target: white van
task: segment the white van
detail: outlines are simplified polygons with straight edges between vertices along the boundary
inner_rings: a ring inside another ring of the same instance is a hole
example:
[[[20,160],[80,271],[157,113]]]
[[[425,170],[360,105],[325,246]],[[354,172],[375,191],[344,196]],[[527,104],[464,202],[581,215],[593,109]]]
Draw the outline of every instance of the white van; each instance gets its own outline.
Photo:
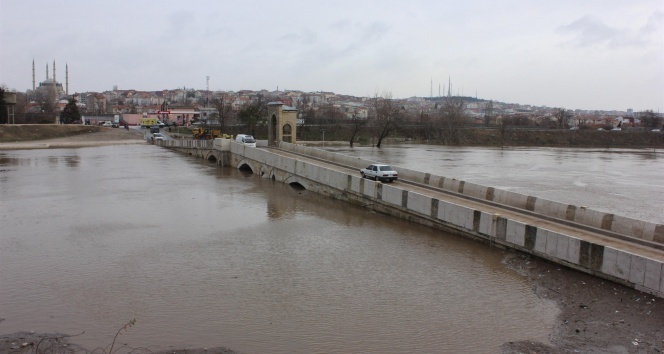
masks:
[[[244,134],[238,134],[236,137],[235,141],[249,147],[256,147],[256,141],[253,136]]]

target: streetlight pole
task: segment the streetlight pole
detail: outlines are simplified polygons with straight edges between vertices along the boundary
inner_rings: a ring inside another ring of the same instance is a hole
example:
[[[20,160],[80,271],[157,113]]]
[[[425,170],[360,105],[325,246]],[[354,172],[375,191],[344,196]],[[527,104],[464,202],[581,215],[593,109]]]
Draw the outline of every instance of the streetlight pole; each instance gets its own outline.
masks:
[[[323,142],[323,146],[324,148],[325,138],[325,129],[321,129]]]

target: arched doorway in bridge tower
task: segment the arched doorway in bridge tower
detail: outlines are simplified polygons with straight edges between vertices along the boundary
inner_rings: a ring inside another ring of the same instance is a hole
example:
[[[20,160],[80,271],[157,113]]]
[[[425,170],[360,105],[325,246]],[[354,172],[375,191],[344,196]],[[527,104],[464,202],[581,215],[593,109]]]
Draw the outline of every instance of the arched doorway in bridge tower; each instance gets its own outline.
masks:
[[[284,105],[283,102],[276,101],[268,103],[268,115],[269,119],[268,126],[268,146],[278,146],[282,142],[296,143],[297,114],[298,110],[292,107]]]

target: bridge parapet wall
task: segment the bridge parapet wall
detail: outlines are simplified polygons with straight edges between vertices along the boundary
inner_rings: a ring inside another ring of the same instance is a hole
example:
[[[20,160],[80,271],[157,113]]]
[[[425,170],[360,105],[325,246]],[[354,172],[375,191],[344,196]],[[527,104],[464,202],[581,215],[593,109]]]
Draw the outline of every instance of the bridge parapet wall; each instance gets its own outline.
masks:
[[[572,222],[612,232],[617,234],[652,242],[664,245],[664,225],[599,211],[582,206],[578,206],[549,200],[472,183],[456,179],[408,169],[397,166],[393,166],[398,173],[400,178],[406,180],[420,184],[430,186],[476,198],[532,212],[549,217]],[[285,150],[356,168],[362,168],[376,162],[345,155],[316,148],[282,142],[279,147]]]
[[[164,147],[183,148],[214,149],[214,140],[202,140],[180,139],[171,139],[169,140],[159,140],[155,141],[156,145]]]
[[[209,161],[213,161],[222,166],[228,165],[230,160],[230,154],[229,149],[221,149],[221,142],[215,140],[229,140],[227,139],[203,140],[187,140],[183,139],[179,140],[175,139],[170,140],[159,140],[155,141],[155,145],[171,149],[191,155],[200,157]]]
[[[252,168],[270,169],[269,175],[263,176],[288,183],[297,182],[309,189],[319,193],[366,206],[387,214],[506,247],[516,249],[554,262],[617,282],[660,297],[664,297],[664,260],[644,257],[633,253],[586,241],[570,235],[510,219],[500,216],[399,188],[393,185],[384,184],[295,159],[275,154],[265,149],[246,148],[239,144],[231,144],[231,151],[236,161],[251,160]],[[449,188],[468,188],[459,182],[451,181]],[[527,199],[518,196],[520,202],[528,203]],[[322,158],[327,160],[324,154],[317,153]]]

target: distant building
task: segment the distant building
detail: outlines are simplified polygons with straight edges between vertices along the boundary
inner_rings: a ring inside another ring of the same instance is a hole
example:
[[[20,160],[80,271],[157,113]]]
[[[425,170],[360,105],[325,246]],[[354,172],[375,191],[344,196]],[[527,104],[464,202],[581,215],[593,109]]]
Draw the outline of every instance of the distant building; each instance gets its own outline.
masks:
[[[49,68],[47,63],[46,68],[46,79],[38,84],[36,84],[35,65],[33,60],[32,67],[33,75],[33,89],[31,93],[30,91],[27,93],[37,96],[44,97],[48,97],[49,91],[51,89],[54,93],[55,99],[58,99],[64,96],[68,95],[68,65],[66,65],[66,87],[62,87],[64,85],[56,80],[56,64],[54,60],[53,65],[53,76],[51,79],[49,76]]]

